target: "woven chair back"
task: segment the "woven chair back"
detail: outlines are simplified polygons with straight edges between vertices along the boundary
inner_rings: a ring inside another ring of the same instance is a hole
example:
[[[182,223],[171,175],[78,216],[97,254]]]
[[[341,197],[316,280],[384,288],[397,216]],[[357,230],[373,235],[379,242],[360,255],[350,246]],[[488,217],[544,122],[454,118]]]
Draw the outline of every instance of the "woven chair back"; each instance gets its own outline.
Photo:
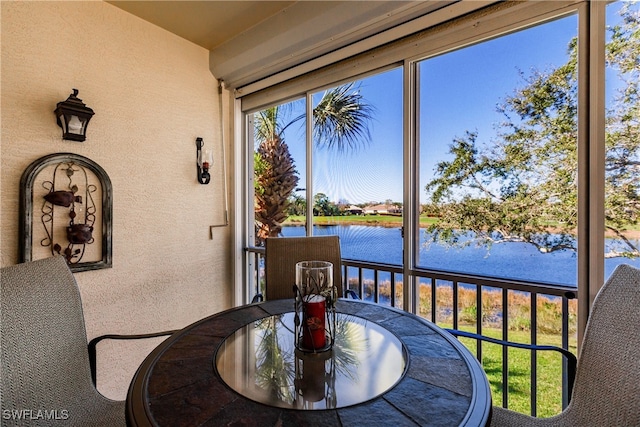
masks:
[[[332,281],[337,288],[338,295],[342,297],[342,275],[340,243],[338,235],[330,236],[296,237],[287,237],[267,238],[265,242],[266,253],[265,258],[266,294],[267,300],[292,298],[295,281],[295,267],[297,262],[313,260],[326,261],[333,263],[334,272]]]
[[[1,288],[2,414],[8,425],[47,425],[58,423],[71,425],[96,426],[116,426],[125,424],[124,402],[115,402],[104,397],[95,388],[91,379],[86,334],[79,290],[74,278],[63,257],[57,256],[50,258],[2,268],[0,284]],[[18,416],[27,417],[22,421],[15,421]],[[32,417],[41,417],[33,424]]]
[[[576,379],[571,402],[566,412],[573,425],[612,426],[640,426],[640,269],[625,265],[619,265],[601,289],[593,303],[578,361]]]

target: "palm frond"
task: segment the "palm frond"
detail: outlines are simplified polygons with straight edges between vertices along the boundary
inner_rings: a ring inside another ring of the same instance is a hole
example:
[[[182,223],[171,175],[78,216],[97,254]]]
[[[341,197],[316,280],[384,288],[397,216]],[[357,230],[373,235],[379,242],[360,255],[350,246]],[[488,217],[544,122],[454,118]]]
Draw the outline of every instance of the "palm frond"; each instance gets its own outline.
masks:
[[[371,138],[369,125],[372,118],[373,107],[362,100],[364,99],[352,82],[326,91],[318,104],[313,110],[313,131],[314,141],[317,145],[342,151],[348,149],[355,149],[370,142]]]

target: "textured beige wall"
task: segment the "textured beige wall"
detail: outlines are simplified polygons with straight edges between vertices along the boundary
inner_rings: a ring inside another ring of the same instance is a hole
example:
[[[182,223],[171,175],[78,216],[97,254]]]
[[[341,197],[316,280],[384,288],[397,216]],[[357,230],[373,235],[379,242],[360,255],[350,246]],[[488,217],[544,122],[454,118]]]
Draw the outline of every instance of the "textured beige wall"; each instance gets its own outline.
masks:
[[[88,338],[107,333],[140,333],[181,327],[230,306],[232,293],[231,238],[229,226],[208,229],[224,220],[223,180],[219,162],[221,153],[219,98],[216,79],[210,74],[208,51],[103,2],[2,2],[1,19],[1,122],[1,266],[18,262],[19,182],[23,170],[37,158],[51,153],[72,152],[91,158],[105,169],[113,184],[113,268],[74,274],[82,291]],[[109,398],[124,399],[132,373],[154,344],[105,344],[99,348],[99,390]],[[79,89],[79,97],[95,111],[85,143],[63,141],[53,113],[56,103],[67,98],[73,88]],[[211,185],[198,185],[195,176],[195,138],[199,136],[213,149],[216,163]]]

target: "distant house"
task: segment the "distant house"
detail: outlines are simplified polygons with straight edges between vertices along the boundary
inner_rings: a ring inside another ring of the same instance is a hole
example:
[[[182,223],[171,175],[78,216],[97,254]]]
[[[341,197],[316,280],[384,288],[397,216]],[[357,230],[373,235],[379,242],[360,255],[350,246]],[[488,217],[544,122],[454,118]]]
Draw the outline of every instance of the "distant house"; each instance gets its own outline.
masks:
[[[344,211],[349,214],[354,215],[364,215],[364,213],[365,213],[363,209],[357,206],[353,205],[350,205],[352,206],[347,207]]]
[[[364,207],[364,213],[368,215],[387,214],[402,214],[402,208],[396,205],[378,204],[376,205],[369,205]]]
[[[370,215],[375,215],[383,213],[387,213],[387,209],[386,205],[380,204],[376,204],[378,205],[371,205],[365,206],[364,210],[365,214]]]

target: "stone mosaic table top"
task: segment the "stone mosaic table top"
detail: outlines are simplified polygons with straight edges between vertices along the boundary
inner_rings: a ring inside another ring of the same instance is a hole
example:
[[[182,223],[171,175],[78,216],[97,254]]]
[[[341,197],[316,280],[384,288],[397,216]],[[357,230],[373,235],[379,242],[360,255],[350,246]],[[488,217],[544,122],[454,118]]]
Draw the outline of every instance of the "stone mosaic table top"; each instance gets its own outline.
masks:
[[[398,309],[361,301],[343,299],[338,301],[336,308],[340,314],[357,316],[389,332],[402,343],[404,358],[404,372],[392,386],[380,394],[359,403],[333,408],[316,410],[296,409],[262,403],[238,393],[222,379],[216,365],[216,356],[227,340],[242,328],[259,320],[293,311],[293,300],[279,300],[244,306],[222,312],[199,321],[174,334],[161,344],[145,359],[132,381],[127,398],[127,420],[130,426],[225,426],[229,425],[268,426],[448,426],[482,426],[488,424],[491,411],[491,397],[488,382],[481,367],[471,353],[451,335],[424,319]],[[367,375],[358,380],[366,387]]]

